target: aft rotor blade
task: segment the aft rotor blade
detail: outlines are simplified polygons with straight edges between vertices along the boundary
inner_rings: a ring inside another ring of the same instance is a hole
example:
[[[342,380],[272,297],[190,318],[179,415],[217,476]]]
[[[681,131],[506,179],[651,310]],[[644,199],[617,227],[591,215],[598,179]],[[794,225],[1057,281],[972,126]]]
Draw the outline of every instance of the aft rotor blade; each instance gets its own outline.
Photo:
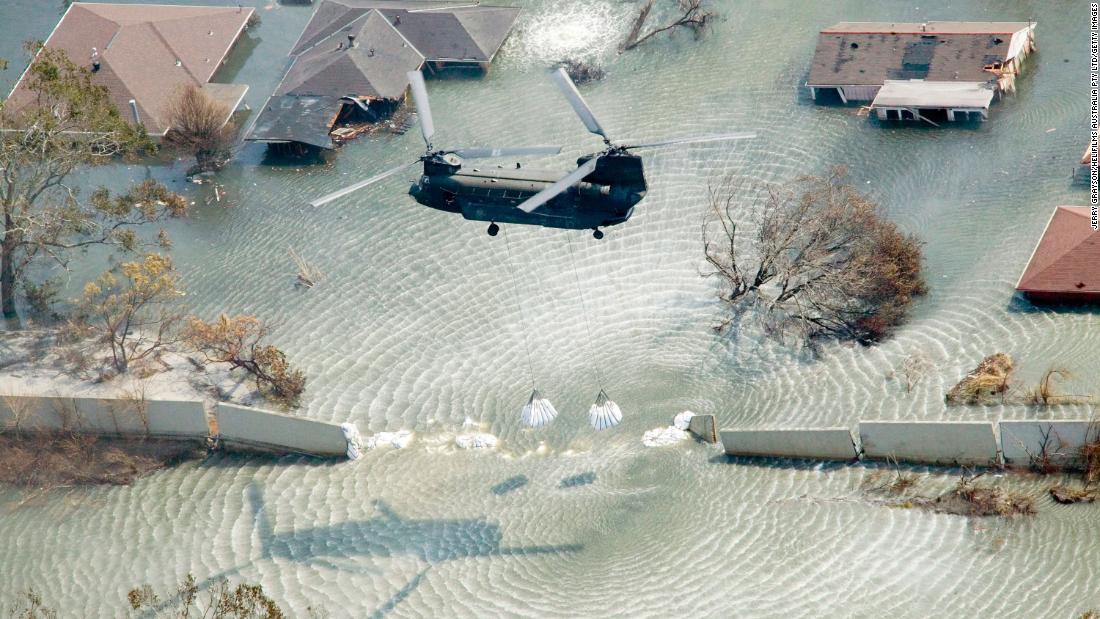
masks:
[[[389,177],[420,163],[419,160],[389,170],[319,198],[310,202],[311,206],[318,207],[379,181]]]
[[[420,121],[421,131],[425,142],[430,149],[431,139],[434,134],[434,126],[424,79],[420,71],[413,71],[407,73],[415,105]]]
[[[517,207],[528,214],[567,190],[573,185],[594,171],[597,167],[598,157],[593,157],[571,173],[526,200]]]
[[[516,156],[548,155],[559,154],[561,150],[562,146],[541,145],[539,146],[504,148],[478,147],[454,149],[450,151],[464,159],[489,158],[495,157]]]
[[[602,137],[609,143],[610,139],[590,108],[587,104],[566,72],[564,68],[560,68],[551,75],[558,86],[589,131]]]
[[[749,132],[738,133],[718,134],[676,139],[654,143],[625,146],[625,149],[655,148],[683,144],[720,141],[747,139],[755,138],[757,134]]]

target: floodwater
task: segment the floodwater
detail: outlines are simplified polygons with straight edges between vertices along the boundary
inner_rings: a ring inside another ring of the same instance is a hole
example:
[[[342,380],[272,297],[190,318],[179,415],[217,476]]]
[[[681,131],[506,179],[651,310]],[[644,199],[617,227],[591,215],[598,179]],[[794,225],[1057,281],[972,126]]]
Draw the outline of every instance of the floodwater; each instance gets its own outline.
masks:
[[[864,1],[719,3],[723,19],[699,42],[683,34],[616,55],[636,3],[617,0],[531,0],[487,79],[429,81],[439,145],[563,143],[563,154],[537,163],[566,170],[574,157],[598,148],[546,77],[548,64],[568,54],[603,60],[609,76],[581,90],[616,140],[654,139],[731,130],[756,130],[755,141],[703,144],[646,155],[651,190],[631,220],[597,242],[586,233],[512,227],[493,240],[478,224],[413,204],[400,177],[316,210],[306,200],[413,158],[423,150],[417,131],[358,140],[324,166],[264,166],[262,148],[247,146],[220,178],[227,195],[215,203],[208,187],[185,187],[197,202],[194,215],[171,228],[192,304],[198,313],[250,312],[282,323],[276,339],[310,376],[303,416],[357,424],[364,433],[413,429],[417,437],[407,449],[378,448],[352,464],[218,457],[159,473],[130,487],[61,491],[17,508],[18,493],[0,490],[0,599],[32,586],[71,616],[116,617],[127,589],[143,582],[165,589],[186,573],[259,582],[297,616],[320,604],[334,617],[503,616],[950,616],[1069,617],[1100,604],[1098,506],[1056,507],[1038,482],[1012,481],[1037,497],[1041,513],[1033,519],[978,520],[872,505],[860,497],[864,467],[729,462],[706,444],[646,449],[639,438],[684,409],[716,414],[722,426],[852,425],[859,419],[993,419],[1036,414],[1021,407],[947,410],[941,394],[983,356],[1002,350],[1015,356],[1024,382],[1057,364],[1075,372],[1066,392],[1096,391],[1100,334],[1093,312],[1038,310],[1013,296],[1013,286],[1055,204],[1086,204],[1087,194],[1069,183],[1087,135],[1088,3],[979,0],[967,2]],[[732,172],[752,181],[777,181],[847,164],[855,183],[880,199],[900,226],[924,238],[930,292],[894,339],[875,347],[830,346],[816,359],[777,346],[749,328],[729,337],[713,333],[723,313],[703,269],[699,231],[707,183]],[[807,74],[817,30],[838,21],[1023,20],[1036,19],[1039,53],[1030,58],[1018,89],[977,129],[886,128],[843,108],[815,107],[798,87]],[[262,19],[221,75],[252,85],[246,101],[255,109],[275,87],[290,47],[309,17],[308,6],[257,4]],[[51,2],[6,0],[0,8],[0,56],[16,57],[20,38],[46,36],[60,13]],[[534,383],[562,413],[549,429],[523,430],[517,419]],[[602,386],[623,407],[624,424],[597,435],[587,426],[586,410]],[[95,176],[115,182],[154,176],[183,190],[183,166],[126,166]],[[915,352],[931,358],[935,369],[908,394],[889,374]],[[290,245],[328,276],[312,291],[294,290]],[[488,431],[501,439],[494,451],[459,451],[452,437],[468,431]],[[1088,406],[1042,413],[1053,416],[1090,416]],[[0,73],[6,91],[21,67]]]

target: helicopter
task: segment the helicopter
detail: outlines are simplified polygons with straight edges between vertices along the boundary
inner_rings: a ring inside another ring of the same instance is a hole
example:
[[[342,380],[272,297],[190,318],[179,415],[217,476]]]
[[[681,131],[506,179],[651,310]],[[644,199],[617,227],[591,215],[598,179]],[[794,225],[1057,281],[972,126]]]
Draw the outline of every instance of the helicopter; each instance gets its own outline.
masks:
[[[559,154],[562,146],[539,146],[512,148],[465,148],[436,150],[433,146],[434,126],[423,75],[418,70],[407,74],[427,151],[415,161],[392,169],[312,201],[311,206],[320,206],[421,163],[424,171],[408,192],[420,204],[439,210],[462,215],[465,219],[490,222],[487,232],[491,237],[499,234],[500,222],[578,230],[591,229],[596,240],[604,237],[601,228],[623,223],[631,217],[635,207],[646,195],[647,186],[641,158],[630,151],[694,143],[755,138],[753,133],[731,133],[683,138],[645,144],[615,145],[562,67],[552,74],[554,81],[589,132],[603,138],[604,150],[577,158],[577,168],[563,177],[560,172],[528,169],[518,163],[513,167],[497,166],[489,169],[464,166],[465,160],[496,157]]]

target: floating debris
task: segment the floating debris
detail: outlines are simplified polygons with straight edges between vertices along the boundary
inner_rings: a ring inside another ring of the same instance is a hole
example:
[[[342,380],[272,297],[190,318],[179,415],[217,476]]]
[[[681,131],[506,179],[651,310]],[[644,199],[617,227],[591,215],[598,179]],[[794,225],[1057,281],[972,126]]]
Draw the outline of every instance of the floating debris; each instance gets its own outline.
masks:
[[[356,426],[350,423],[343,423],[340,426],[345,438],[347,442],[347,450],[346,454],[349,460],[354,460],[360,458],[360,446],[361,442],[360,435]]]
[[[689,433],[674,426],[668,426],[664,428],[658,428],[646,431],[643,436],[642,441],[646,447],[659,447],[679,443],[689,438]]]
[[[642,441],[645,446],[650,447],[659,447],[674,444],[690,438],[691,434],[687,431],[691,420],[695,415],[692,411],[685,411],[678,414],[674,417],[673,424],[664,428],[658,428],[647,431],[643,434]]]
[[[307,288],[311,288],[323,279],[324,275],[321,271],[303,259],[292,247],[288,247],[289,253],[297,268],[297,285]]]
[[[622,419],[622,413],[620,407],[610,399],[602,388],[595,402],[589,410],[589,420],[592,427],[599,431],[612,427],[620,423]]]
[[[544,426],[552,422],[556,417],[558,413],[550,401],[542,397],[539,390],[533,390],[527,403],[522,410],[521,417],[522,422],[529,427],[536,428]]]
[[[455,438],[455,442],[458,447],[464,449],[493,449],[497,446],[498,438],[491,434],[478,432],[459,435]]]
[[[362,444],[366,449],[371,450],[382,446],[389,445],[396,449],[401,449],[407,447],[411,441],[413,436],[412,432],[408,430],[401,430],[394,432],[380,432],[367,438]]]

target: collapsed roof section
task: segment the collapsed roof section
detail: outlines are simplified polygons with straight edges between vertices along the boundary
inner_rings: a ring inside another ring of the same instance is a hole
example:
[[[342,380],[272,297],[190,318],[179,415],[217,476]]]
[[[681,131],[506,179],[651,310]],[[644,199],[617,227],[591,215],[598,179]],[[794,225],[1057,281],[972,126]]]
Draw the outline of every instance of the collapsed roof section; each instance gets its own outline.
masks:
[[[329,133],[344,103],[402,99],[408,86],[407,72],[420,69],[426,62],[444,66],[451,63],[486,65],[491,61],[510,32],[519,12],[519,8],[472,5],[468,3],[370,0],[326,0],[320,4],[290,54],[296,58],[286,75],[262,111],[247,139],[270,143],[298,142],[321,148],[333,148]]]

